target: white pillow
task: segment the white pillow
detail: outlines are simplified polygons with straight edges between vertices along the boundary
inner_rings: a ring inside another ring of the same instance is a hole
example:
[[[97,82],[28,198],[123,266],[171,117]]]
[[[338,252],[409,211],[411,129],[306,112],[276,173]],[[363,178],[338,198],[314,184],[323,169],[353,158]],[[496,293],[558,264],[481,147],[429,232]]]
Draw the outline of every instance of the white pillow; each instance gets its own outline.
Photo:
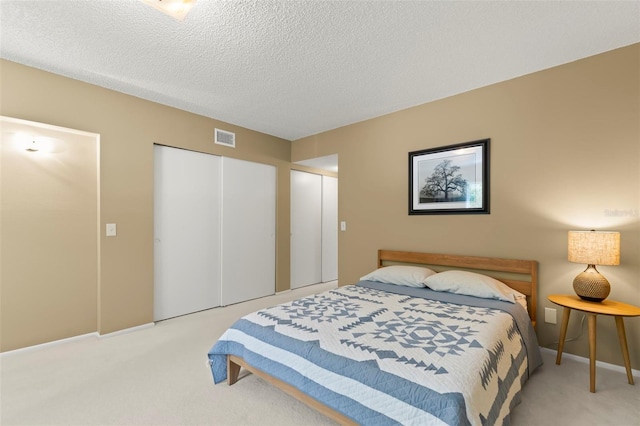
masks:
[[[430,276],[436,274],[436,272],[428,268],[423,267],[400,265],[392,265],[377,269],[366,275],[360,278],[363,281],[373,281],[404,286],[415,287],[425,287],[424,280]]]
[[[524,308],[524,310],[528,312],[528,307],[527,303],[526,296],[520,293],[518,294],[520,295],[516,295],[516,303],[518,304]]]
[[[473,296],[482,298],[502,300],[512,303],[516,303],[516,298],[521,298],[525,296],[501,282],[491,277],[473,272],[453,270],[438,273],[425,279],[424,284],[429,288],[433,290]]]

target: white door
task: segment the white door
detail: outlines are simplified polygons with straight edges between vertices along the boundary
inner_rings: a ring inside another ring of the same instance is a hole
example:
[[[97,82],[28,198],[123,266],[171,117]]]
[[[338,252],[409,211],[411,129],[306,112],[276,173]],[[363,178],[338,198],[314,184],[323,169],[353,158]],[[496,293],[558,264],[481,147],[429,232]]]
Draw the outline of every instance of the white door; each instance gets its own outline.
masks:
[[[191,151],[155,145],[154,150],[154,232],[155,236],[154,255],[154,321],[161,320],[210,308],[220,305],[220,157]]]
[[[276,170],[274,166],[223,157],[222,164],[223,187],[222,192],[222,263],[221,304],[226,305],[269,295],[275,294],[275,261],[276,203]]]
[[[291,177],[291,288],[297,288],[312,284],[322,282],[322,179],[321,175],[292,170]]]
[[[327,282],[337,280],[338,276],[338,253],[337,249],[338,241],[338,178],[327,176],[322,176],[322,282]]]

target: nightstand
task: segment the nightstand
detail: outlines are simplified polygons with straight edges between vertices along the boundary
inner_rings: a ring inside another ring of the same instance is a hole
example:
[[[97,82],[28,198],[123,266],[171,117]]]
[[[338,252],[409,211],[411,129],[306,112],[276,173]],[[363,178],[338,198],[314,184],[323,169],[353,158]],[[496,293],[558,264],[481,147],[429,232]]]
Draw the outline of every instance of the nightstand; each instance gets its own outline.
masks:
[[[595,393],[596,335],[596,321],[597,315],[603,315],[614,316],[629,384],[633,385],[634,383],[630,362],[625,330],[623,320],[624,317],[640,316],[640,307],[610,300],[607,299],[601,302],[593,302],[584,300],[575,295],[549,295],[548,300],[560,306],[564,307],[556,363],[560,365],[570,314],[572,309],[578,310],[587,314],[588,322],[589,348],[590,370],[590,392]]]

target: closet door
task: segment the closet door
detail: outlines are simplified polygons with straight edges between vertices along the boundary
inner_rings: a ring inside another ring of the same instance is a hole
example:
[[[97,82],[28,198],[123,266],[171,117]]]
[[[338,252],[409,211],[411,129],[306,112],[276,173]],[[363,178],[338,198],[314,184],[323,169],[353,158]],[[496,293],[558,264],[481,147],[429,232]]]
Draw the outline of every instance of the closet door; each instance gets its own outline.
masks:
[[[297,288],[312,284],[322,282],[322,176],[315,174],[292,170],[291,175],[291,288]]]
[[[217,156],[155,145],[154,150],[154,232],[155,236],[154,257],[154,321],[161,320],[210,308],[220,305],[220,199],[221,159]]]
[[[322,282],[327,282],[337,280],[338,276],[338,253],[337,249],[338,239],[338,178],[327,176],[322,176]]]
[[[226,305],[269,295],[275,294],[275,243],[276,209],[276,170],[274,166],[223,157],[222,162],[222,261],[221,304]]]

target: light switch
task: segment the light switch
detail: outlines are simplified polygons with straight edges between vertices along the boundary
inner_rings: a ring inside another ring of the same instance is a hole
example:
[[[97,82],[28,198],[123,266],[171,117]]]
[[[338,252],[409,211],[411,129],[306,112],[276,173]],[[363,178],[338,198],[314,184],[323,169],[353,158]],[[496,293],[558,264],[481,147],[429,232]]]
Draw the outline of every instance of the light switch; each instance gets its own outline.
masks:
[[[106,236],[108,237],[113,236],[114,238],[117,234],[116,225],[115,223],[109,223],[107,224],[106,225]]]
[[[340,230],[342,231],[346,231],[346,221],[341,221],[340,224]]]

